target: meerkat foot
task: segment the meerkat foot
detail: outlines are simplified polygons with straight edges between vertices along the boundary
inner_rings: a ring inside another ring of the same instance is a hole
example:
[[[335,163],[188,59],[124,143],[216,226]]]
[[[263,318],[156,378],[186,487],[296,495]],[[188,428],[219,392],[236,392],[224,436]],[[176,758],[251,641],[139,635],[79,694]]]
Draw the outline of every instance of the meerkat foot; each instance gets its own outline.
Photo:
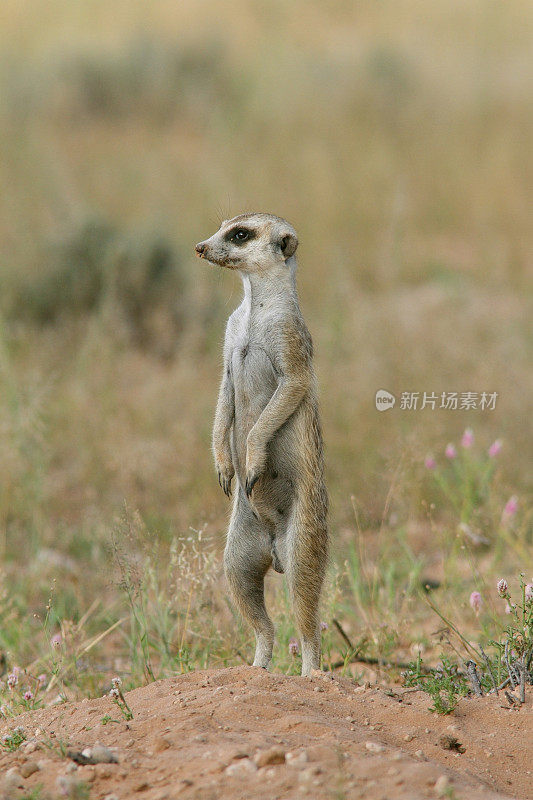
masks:
[[[272,642],[268,641],[261,641],[261,638],[258,638],[253,665],[264,669],[268,669],[272,656]]]
[[[320,669],[320,639],[316,636],[311,639],[302,638],[302,669],[301,673],[303,677],[310,677],[313,671]]]

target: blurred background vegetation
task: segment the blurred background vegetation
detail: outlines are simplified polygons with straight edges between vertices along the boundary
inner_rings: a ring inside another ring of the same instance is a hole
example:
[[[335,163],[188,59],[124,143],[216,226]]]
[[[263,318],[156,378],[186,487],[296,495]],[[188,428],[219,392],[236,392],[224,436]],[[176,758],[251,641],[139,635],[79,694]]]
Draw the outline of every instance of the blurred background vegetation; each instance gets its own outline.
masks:
[[[402,528],[416,550],[407,568],[410,580],[427,566],[419,559],[433,533],[428,517],[447,519],[420,465],[469,425],[485,448],[497,437],[504,441],[497,474],[502,500],[515,491],[523,507],[532,484],[533,402],[531,277],[533,269],[533,132],[532,9],[528,1],[376,0],[251,0],[135,0],[50,0],[44,4],[3,0],[0,54],[0,433],[0,548],[5,584],[4,621],[16,619],[21,633],[4,638],[3,647],[30,658],[32,615],[45,605],[54,579],[55,624],[66,617],[77,621],[98,593],[103,602],[93,627],[118,619],[109,532],[127,504],[162,546],[192,529],[205,531],[220,550],[228,511],[211,466],[210,433],[219,377],[224,321],[240,299],[239,278],[195,261],[193,243],[213,233],[221,220],[246,210],[266,210],[288,218],[300,232],[299,281],[302,308],[314,338],[326,445],[332,533],[341,558],[356,540],[355,506],[361,535]],[[495,411],[375,411],[374,396],[379,387],[393,391],[499,392]]]

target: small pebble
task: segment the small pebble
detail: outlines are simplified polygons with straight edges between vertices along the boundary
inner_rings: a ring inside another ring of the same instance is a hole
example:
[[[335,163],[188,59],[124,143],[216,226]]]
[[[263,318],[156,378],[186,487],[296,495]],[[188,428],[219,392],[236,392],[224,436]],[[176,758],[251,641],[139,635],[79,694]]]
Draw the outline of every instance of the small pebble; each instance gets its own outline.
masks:
[[[321,774],[321,770],[319,766],[315,765],[316,766],[309,767],[302,771],[298,775],[298,780],[303,783],[307,783],[313,779],[316,776]]]
[[[93,764],[100,763],[117,763],[118,760],[115,754],[108,748],[100,744],[97,744],[92,747],[87,747],[80,753]]]
[[[16,767],[12,767],[6,771],[3,782],[3,787],[8,793],[12,791],[17,788],[23,788],[24,784],[22,777],[20,773]]]
[[[27,778],[39,770],[39,765],[34,761],[28,761],[22,765],[20,769],[20,773],[23,778]]]
[[[256,772],[257,767],[251,759],[245,758],[246,759],[241,759],[231,764],[225,769],[225,773],[229,776],[237,776]]]
[[[264,767],[268,765],[272,765],[285,763],[286,758],[285,751],[280,747],[274,746],[267,750],[259,751],[254,755],[254,761],[257,767]]]
[[[380,753],[384,751],[385,747],[380,743],[371,741],[367,741],[366,743],[365,741],[365,746],[368,751],[374,753]]]
[[[301,751],[290,751],[286,753],[286,763],[290,766],[298,767],[307,763],[308,759],[307,751],[303,750]]]
[[[155,752],[161,752],[170,748],[171,747],[171,743],[167,737],[161,737],[156,740],[154,748]]]
[[[434,790],[437,796],[439,797],[443,796],[448,788],[449,783],[448,779],[446,775],[441,775],[437,780],[434,785]]]

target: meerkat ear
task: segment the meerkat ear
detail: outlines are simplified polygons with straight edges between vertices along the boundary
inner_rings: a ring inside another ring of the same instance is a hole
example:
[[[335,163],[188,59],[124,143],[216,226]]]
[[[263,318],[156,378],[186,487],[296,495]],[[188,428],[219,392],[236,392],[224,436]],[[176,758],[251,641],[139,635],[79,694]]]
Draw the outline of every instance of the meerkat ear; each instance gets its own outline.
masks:
[[[296,251],[298,244],[298,240],[295,234],[291,233],[285,233],[281,238],[279,244],[280,248],[285,259],[287,259],[293,255]]]

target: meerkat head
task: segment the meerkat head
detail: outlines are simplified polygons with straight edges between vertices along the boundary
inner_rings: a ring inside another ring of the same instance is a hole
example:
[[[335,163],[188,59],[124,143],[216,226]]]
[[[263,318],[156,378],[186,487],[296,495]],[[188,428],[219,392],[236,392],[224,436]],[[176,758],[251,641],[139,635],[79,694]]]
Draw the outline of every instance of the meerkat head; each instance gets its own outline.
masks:
[[[288,260],[293,256],[298,245],[297,235],[293,227],[285,220],[270,214],[253,213],[238,216],[223,222],[219,230],[211,237],[197,244],[195,249],[198,256],[218,265],[246,273],[263,272],[277,268],[286,268]]]

